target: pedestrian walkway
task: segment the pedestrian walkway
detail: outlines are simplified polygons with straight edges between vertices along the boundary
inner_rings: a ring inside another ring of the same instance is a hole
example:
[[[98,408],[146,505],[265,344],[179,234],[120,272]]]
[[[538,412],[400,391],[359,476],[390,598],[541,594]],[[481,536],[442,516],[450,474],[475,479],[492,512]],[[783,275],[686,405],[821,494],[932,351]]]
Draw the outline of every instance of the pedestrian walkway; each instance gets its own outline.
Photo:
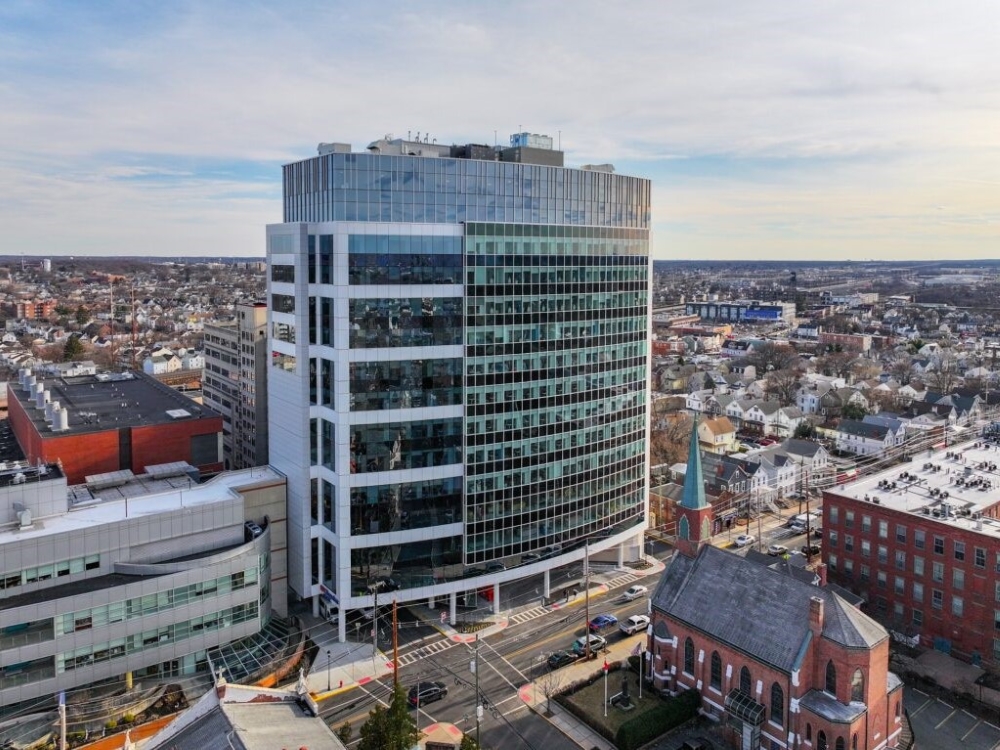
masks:
[[[456,645],[459,641],[449,640],[436,640],[413,651],[410,651],[400,656],[398,660],[400,667],[411,665],[424,658],[438,654],[451,648]]]
[[[320,649],[306,682],[317,701],[324,700],[392,673],[393,663],[383,652],[373,648],[371,644],[337,643],[333,627],[318,618],[306,616],[303,622]],[[582,603],[588,594],[581,590],[574,597],[547,605],[536,605],[524,610],[489,617],[487,626],[474,633],[461,633],[448,622],[441,622],[441,611],[417,604],[409,605],[410,611],[426,624],[433,627],[445,637],[399,655],[399,667],[412,665],[421,659],[447,650],[460,643],[467,643],[502,631],[514,624],[524,624],[559,609]],[[593,579],[610,576],[605,582],[593,581],[588,595],[592,599],[648,578],[652,587],[666,566],[662,561],[656,560],[649,567],[639,570],[615,568],[606,573],[592,574]],[[553,703],[553,715],[545,717],[562,732],[585,749],[615,750],[614,746],[575,717]],[[638,635],[615,642],[605,653],[609,661],[626,659],[643,636]],[[544,715],[544,708],[536,698],[545,695],[530,683],[518,689],[519,697],[531,708]],[[573,679],[581,679],[592,674],[595,662],[578,662],[561,669]],[[322,636],[328,632],[328,639]]]
[[[523,624],[549,613],[552,610],[548,607],[542,606],[537,606],[530,609],[510,615],[508,620],[515,624]]]
[[[547,716],[546,711],[548,702],[543,688],[532,682],[521,687],[517,693],[525,704],[545,718],[582,747],[588,749],[615,750],[614,745],[560,706],[555,701],[551,702],[552,714]],[[602,668],[598,661],[580,660],[560,669],[563,684],[570,684],[587,679]],[[602,654],[605,662],[622,661],[626,660],[638,644],[645,643],[645,633],[622,639],[610,645]]]

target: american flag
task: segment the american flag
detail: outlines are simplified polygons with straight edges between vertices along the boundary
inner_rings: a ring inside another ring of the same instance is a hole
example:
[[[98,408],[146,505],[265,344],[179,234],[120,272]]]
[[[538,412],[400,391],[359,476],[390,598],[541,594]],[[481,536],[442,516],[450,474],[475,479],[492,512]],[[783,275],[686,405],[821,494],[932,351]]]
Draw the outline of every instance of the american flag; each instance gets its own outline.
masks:
[[[641,641],[636,644],[635,648],[632,650],[631,655],[634,656],[640,656],[643,650],[643,645]]]

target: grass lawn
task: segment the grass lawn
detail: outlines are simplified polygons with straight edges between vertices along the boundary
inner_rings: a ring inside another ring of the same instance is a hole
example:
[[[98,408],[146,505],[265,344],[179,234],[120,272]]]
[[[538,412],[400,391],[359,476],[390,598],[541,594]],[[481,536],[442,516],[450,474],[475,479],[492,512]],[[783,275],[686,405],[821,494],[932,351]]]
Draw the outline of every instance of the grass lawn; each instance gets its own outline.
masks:
[[[609,699],[620,692],[622,688],[622,675],[627,673],[630,699],[635,708],[629,711],[625,711],[613,705],[607,705],[607,717],[604,716],[604,678],[596,680],[593,684],[578,691],[572,695],[562,697],[561,701],[575,705],[579,717],[587,717],[587,722],[594,727],[604,726],[610,730],[610,735],[614,736],[621,724],[626,721],[642,714],[654,707],[662,704],[662,699],[649,686],[644,686],[641,701],[639,698],[638,677],[634,671],[618,671],[607,674],[607,694]]]

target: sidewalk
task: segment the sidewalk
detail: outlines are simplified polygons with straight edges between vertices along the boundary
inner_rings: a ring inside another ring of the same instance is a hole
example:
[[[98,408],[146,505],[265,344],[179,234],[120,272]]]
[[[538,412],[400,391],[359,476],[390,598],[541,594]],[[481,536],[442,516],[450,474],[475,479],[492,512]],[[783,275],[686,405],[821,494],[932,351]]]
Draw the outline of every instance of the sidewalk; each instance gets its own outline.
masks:
[[[502,631],[511,625],[512,616],[519,611],[511,610],[487,618],[490,624],[474,633],[462,633],[449,623],[441,621],[440,616],[442,610],[429,608],[423,605],[411,604],[408,608],[427,625],[434,628],[454,642],[463,643],[474,642],[478,637],[484,638]],[[610,576],[610,581],[592,584],[589,590],[591,600],[604,595],[613,589],[654,576],[658,578],[665,568],[665,563],[654,559],[647,569],[617,568],[606,573],[592,574],[592,578],[597,575]],[[583,603],[588,595],[588,591],[580,591],[571,598],[547,604],[524,607],[523,611],[533,610],[539,606],[549,611],[553,611]]]
[[[552,715],[546,716],[547,699],[542,689],[531,682],[521,687],[518,692],[522,701],[539,715],[545,718],[583,748],[590,750],[595,747],[604,750],[616,750],[614,745],[561,707],[555,701],[551,701]],[[606,662],[625,661],[635,648],[636,644],[645,642],[645,633],[621,639],[612,644],[594,661],[581,660],[560,669],[565,683],[569,684],[586,679],[601,671],[601,656]]]
[[[337,642],[334,627],[319,618],[308,615],[300,615],[304,626],[310,633],[319,650],[306,678],[308,687],[315,700],[322,701],[393,673],[392,659],[369,643]]]
[[[303,620],[320,649],[306,680],[313,697],[320,702],[391,674],[394,668],[391,659],[368,643],[337,643],[332,626],[307,614]],[[587,750],[616,750],[612,744],[553,702],[553,716],[545,716],[544,695],[532,682],[519,688],[518,693],[527,706],[549,721],[565,735]],[[440,610],[433,610],[425,606],[409,604],[410,609],[423,621],[453,642],[468,643],[501,632],[511,625],[514,609],[495,616],[491,624],[475,633],[461,633],[449,623],[440,621]],[[600,574],[609,580],[591,586],[589,592],[591,599],[602,596],[617,588],[645,581],[652,592],[655,582],[666,567],[664,562],[648,557],[652,565],[643,569],[619,568]],[[636,635],[612,643],[603,655],[609,662],[626,659],[644,635]],[[574,680],[587,677],[600,668],[600,662],[577,662],[559,670]],[[588,592],[582,590],[570,599],[542,606],[547,612],[583,603]],[[324,626],[329,630],[330,642],[320,642],[315,635],[323,632]],[[538,605],[524,608],[527,612],[536,609]]]

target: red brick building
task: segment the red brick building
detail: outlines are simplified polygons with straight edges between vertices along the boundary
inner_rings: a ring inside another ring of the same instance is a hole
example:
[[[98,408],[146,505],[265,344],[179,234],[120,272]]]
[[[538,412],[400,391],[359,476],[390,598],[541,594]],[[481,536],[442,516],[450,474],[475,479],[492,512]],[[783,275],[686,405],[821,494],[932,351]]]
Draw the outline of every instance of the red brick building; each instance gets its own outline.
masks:
[[[892,747],[902,728],[902,682],[888,670],[889,636],[885,629],[830,590],[811,585],[782,572],[764,567],[707,544],[693,557],[675,554],[652,598],[651,676],[655,685],[672,693],[693,688],[701,693],[703,712],[720,720],[733,748],[813,748],[817,750],[876,750]]]
[[[865,598],[867,611],[900,635],[972,661],[1000,667],[1000,495],[1000,446],[982,440],[922,453],[906,464],[823,493],[824,556],[831,579]]]
[[[6,306],[8,314],[15,318],[31,320],[45,320],[52,316],[58,304],[54,299],[45,299],[43,300],[20,300],[12,303]]]
[[[108,375],[51,378],[39,381],[22,370],[21,381],[8,383],[9,418],[13,432],[26,458],[32,462],[60,462],[69,482],[82,484],[87,476],[126,469],[141,475],[147,466],[184,461],[196,467],[204,474],[222,470],[221,447],[222,417],[143,373],[136,372]]]
[[[667,567],[651,600],[652,623],[648,645],[650,676],[657,687],[672,693],[694,689],[702,695],[702,712],[719,719],[733,748],[841,750],[879,750],[893,746],[902,729],[902,682],[888,670],[889,634],[883,627],[828,588],[817,586],[790,573],[788,569],[773,569],[710,545],[710,505],[706,502],[697,437],[693,433],[682,499],[676,509],[678,516],[677,553]]]

